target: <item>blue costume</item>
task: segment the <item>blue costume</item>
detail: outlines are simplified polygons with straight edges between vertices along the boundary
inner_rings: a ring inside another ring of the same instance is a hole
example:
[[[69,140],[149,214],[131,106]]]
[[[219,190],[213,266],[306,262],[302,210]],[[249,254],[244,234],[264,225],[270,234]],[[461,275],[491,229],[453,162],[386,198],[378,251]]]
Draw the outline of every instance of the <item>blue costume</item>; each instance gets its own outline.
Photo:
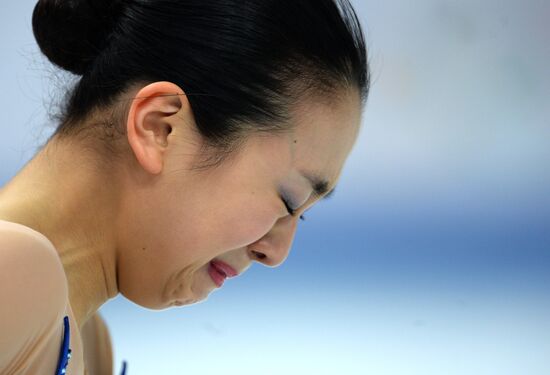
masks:
[[[64,332],[62,345],[57,367],[56,370],[55,375],[65,375],[68,362],[71,357],[71,349],[69,348],[70,340],[70,331],[69,320],[68,316],[65,316],[63,321],[64,325]],[[126,371],[126,361],[123,361],[123,363],[121,375],[125,375]]]

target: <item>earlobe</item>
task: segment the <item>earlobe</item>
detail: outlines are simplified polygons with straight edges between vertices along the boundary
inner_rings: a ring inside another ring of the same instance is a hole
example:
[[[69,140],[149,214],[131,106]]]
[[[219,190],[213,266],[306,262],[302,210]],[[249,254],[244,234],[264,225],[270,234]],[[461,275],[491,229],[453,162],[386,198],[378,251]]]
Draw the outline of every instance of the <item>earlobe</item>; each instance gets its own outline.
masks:
[[[155,175],[162,171],[164,162],[165,151],[169,143],[169,136],[172,132],[174,124],[175,116],[179,112],[188,108],[189,104],[181,88],[170,82],[154,82],[142,88],[136,95],[128,112],[127,129],[128,141],[140,165],[148,172]]]

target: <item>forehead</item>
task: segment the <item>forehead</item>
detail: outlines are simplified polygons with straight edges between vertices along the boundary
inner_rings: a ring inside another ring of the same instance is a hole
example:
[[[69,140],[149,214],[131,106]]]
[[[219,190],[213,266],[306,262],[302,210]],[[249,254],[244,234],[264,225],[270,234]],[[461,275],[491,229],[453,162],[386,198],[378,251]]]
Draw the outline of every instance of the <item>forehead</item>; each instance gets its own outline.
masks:
[[[351,90],[344,95],[337,97],[332,101],[327,96],[320,99],[309,99],[301,101],[294,109],[292,115],[294,126],[293,131],[288,135],[292,150],[294,169],[304,174],[326,179],[331,188],[338,178],[348,155],[353,147],[359,133],[361,113],[361,106],[359,94]]]

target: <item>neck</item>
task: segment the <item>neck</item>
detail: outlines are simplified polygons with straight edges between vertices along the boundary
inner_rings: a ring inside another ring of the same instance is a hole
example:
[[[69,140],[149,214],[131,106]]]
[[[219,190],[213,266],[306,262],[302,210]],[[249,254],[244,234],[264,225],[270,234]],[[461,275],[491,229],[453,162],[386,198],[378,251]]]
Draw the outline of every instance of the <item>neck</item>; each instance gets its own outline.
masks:
[[[16,222],[29,227],[45,235],[55,246],[67,277],[69,290],[69,302],[80,327],[109,299],[113,298],[118,294],[116,256],[116,237],[115,232],[117,216],[117,188],[114,180],[94,164],[93,159],[82,152],[87,149],[74,143],[62,143],[51,140],[9,183],[0,190],[0,217],[5,220]]]

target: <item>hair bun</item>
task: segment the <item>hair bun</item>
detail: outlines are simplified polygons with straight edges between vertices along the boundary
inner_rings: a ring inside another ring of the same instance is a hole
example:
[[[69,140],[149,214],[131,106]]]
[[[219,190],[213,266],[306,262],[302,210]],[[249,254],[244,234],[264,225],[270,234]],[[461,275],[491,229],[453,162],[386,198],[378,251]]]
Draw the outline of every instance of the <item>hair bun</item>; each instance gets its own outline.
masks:
[[[118,0],[40,0],[35,6],[32,17],[33,34],[42,52],[52,63],[66,70],[78,75],[83,75],[103,49],[110,35],[117,24],[122,11],[122,1]]]

